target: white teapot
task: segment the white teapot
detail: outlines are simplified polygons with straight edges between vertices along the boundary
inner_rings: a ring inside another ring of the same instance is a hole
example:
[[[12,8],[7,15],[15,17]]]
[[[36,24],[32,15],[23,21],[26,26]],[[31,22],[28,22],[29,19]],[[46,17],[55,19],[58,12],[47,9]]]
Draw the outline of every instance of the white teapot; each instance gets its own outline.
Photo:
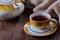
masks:
[[[15,17],[19,15],[23,12],[24,8],[24,4],[21,2],[19,1],[21,0],[0,0],[0,18],[1,20],[5,20],[9,18]]]

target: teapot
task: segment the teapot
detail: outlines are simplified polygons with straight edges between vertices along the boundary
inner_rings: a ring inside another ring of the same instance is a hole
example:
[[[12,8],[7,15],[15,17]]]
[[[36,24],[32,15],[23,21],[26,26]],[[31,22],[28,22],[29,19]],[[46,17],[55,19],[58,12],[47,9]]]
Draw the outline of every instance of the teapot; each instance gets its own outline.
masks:
[[[4,20],[15,17],[21,14],[22,13],[24,9],[24,4],[20,1],[22,0],[0,0],[0,20]]]

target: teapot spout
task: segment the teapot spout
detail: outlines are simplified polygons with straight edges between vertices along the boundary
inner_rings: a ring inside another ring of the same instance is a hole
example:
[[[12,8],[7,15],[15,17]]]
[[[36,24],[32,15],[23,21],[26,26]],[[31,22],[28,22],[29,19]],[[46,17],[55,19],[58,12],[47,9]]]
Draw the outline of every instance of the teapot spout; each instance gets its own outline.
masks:
[[[13,4],[14,8],[19,9],[21,7],[21,3],[17,3]]]

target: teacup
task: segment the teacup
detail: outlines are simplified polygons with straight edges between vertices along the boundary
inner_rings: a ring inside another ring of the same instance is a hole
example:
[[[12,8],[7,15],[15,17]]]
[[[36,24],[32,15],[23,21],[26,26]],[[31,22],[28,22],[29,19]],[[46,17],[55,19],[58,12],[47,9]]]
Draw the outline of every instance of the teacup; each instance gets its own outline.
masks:
[[[46,12],[37,12],[30,15],[30,20],[31,26],[32,26],[36,28],[41,29],[45,28],[49,25],[50,21],[56,22],[57,24],[57,21],[53,18],[51,18],[51,15]]]

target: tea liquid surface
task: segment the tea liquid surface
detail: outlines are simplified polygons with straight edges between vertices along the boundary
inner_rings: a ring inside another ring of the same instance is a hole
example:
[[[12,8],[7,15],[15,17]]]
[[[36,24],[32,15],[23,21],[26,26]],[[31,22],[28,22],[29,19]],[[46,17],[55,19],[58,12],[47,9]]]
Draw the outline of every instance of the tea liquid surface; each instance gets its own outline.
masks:
[[[36,16],[32,18],[32,20],[37,21],[44,21],[48,20],[48,18],[44,16],[39,16],[41,15],[37,16]]]

